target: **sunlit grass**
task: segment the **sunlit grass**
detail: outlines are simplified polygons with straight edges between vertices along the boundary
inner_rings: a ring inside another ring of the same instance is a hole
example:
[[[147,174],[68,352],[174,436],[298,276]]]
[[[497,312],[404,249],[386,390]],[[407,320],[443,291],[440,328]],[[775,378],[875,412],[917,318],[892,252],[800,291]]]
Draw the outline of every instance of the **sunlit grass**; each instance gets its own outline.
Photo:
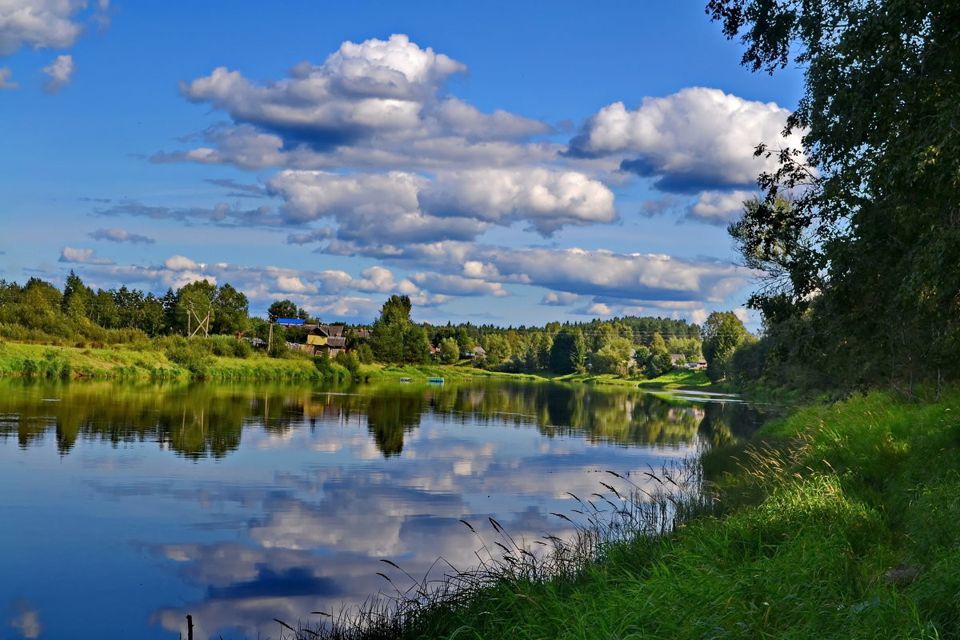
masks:
[[[773,425],[747,446],[725,452],[726,460],[704,459],[715,502],[692,518],[682,517],[673,531],[657,538],[640,531],[629,539],[604,547],[602,553],[569,572],[519,574],[508,569],[486,576],[482,582],[469,584],[465,595],[443,598],[408,611],[406,616],[369,615],[357,626],[342,624],[325,631],[332,638],[936,638],[960,637],[960,433],[960,391],[953,391],[940,400],[908,400],[877,392],[833,404],[804,408]]]

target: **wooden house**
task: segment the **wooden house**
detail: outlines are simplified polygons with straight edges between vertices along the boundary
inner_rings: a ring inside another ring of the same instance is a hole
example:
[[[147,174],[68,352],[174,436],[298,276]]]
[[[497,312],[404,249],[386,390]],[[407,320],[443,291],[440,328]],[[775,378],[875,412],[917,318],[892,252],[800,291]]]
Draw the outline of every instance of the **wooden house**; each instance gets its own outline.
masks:
[[[318,325],[308,332],[306,345],[310,348],[313,355],[319,355],[325,352],[328,356],[332,358],[346,350],[346,338],[343,325]]]

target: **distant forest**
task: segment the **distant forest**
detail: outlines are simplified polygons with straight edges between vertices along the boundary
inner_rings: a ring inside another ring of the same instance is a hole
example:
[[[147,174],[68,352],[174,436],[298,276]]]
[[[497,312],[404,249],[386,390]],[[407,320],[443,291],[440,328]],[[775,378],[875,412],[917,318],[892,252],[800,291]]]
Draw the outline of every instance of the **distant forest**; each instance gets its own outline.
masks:
[[[405,296],[392,296],[386,301],[377,320],[371,326],[347,326],[348,350],[337,356],[338,362],[353,372],[360,364],[373,362],[409,364],[470,362],[476,366],[504,372],[605,373],[654,377],[686,363],[696,363],[706,355],[715,377],[722,377],[722,362],[740,342],[752,339],[733,313],[713,313],[702,328],[683,320],[649,317],[626,317],[575,323],[550,322],[541,327],[504,327],[466,323],[439,325],[411,321],[412,302]],[[0,338],[79,347],[154,343],[180,362],[190,365],[192,351],[203,350],[209,355],[249,356],[259,344],[273,357],[295,356],[287,347],[306,341],[304,328],[275,326],[271,335],[269,322],[281,317],[296,317],[315,324],[321,322],[289,300],[278,300],[269,307],[267,319],[250,316],[248,297],[229,284],[216,285],[202,280],[159,295],[125,287],[93,290],[71,271],[62,289],[35,277],[22,284],[0,280]]]

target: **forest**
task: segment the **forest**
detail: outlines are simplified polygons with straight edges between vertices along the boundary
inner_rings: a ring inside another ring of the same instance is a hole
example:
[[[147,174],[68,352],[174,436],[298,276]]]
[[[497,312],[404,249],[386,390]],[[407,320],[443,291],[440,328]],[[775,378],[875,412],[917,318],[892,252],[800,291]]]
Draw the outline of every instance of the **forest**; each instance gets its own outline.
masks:
[[[736,346],[755,340],[733,312],[714,312],[701,327],[675,318],[627,317],[572,323],[550,322],[541,327],[502,327],[467,323],[438,325],[413,322],[410,297],[393,295],[384,304],[377,319],[369,326],[347,325],[348,349],[334,359],[353,374],[361,364],[467,364],[492,371],[515,373],[589,373],[652,378],[706,358],[710,377],[723,379]],[[173,361],[199,372],[206,356],[250,357],[260,345],[271,357],[298,357],[296,345],[305,342],[305,329],[294,326],[269,328],[278,318],[297,318],[313,324],[322,322],[290,300],[277,300],[269,306],[266,319],[250,315],[248,297],[229,284],[215,285],[203,280],[158,295],[124,286],[109,290],[90,288],[71,270],[62,289],[35,277],[22,284],[0,281],[0,337],[15,341],[86,348],[128,344],[156,347]],[[317,357],[317,366],[323,371],[330,367],[325,358]]]

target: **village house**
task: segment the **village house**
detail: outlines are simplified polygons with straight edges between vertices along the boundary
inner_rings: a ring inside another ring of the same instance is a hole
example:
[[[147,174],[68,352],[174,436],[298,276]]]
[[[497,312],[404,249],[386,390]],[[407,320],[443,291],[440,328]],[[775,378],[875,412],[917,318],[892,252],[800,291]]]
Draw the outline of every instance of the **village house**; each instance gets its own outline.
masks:
[[[347,338],[344,334],[344,325],[324,325],[320,324],[311,329],[307,336],[306,351],[314,355],[319,355],[325,353],[332,358],[345,351]]]

